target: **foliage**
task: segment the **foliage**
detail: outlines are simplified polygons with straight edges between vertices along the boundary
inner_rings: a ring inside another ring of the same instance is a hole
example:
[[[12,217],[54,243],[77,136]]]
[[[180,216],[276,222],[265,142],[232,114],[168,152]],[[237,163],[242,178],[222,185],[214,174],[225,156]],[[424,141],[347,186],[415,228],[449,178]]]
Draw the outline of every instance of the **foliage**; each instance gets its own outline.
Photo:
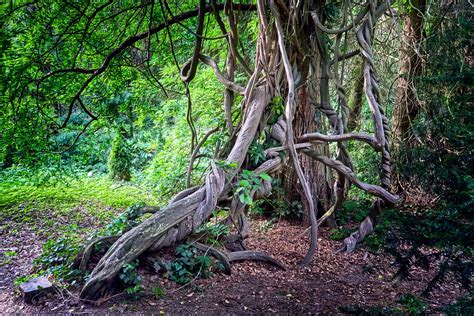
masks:
[[[214,224],[210,222],[207,222],[199,227],[196,232],[197,234],[202,236],[204,238],[204,242],[207,244],[217,244],[219,243],[221,238],[229,234],[229,227],[226,225],[222,223],[216,223]]]
[[[399,268],[396,277],[405,278],[409,276],[409,269],[413,265],[426,269],[432,268],[433,263],[437,262],[439,268],[437,273],[427,285],[424,294],[429,294],[434,287],[441,283],[449,272],[453,274],[457,281],[465,288],[471,289],[470,280],[474,271],[474,265],[471,259],[474,252],[473,239],[474,225],[472,221],[466,221],[461,215],[464,211],[460,209],[449,208],[449,209],[426,210],[416,214],[391,210],[385,211],[380,222],[375,228],[375,233],[367,237],[365,242],[371,248],[377,250],[382,249],[393,255]],[[421,251],[421,247],[430,247],[439,250],[426,254]],[[472,203],[464,206],[472,210]]]
[[[52,209],[64,215],[77,216],[81,214],[68,213],[70,209],[81,206],[94,213],[100,219],[110,216],[110,212],[104,211],[105,207],[125,208],[138,202],[145,201],[150,204],[157,204],[157,198],[138,187],[131,185],[122,185],[118,186],[113,182],[102,177],[88,177],[81,170],[71,170],[53,167],[30,168],[20,167],[10,168],[0,172],[0,207],[6,209],[0,215],[4,216],[11,212],[16,217],[23,213],[28,212],[34,207],[39,208]]]
[[[415,296],[411,294],[405,294],[400,297],[400,302],[405,306],[406,310],[409,314],[421,314],[425,312],[426,312],[428,305]]]
[[[2,178],[0,185],[0,216],[3,229],[16,230],[18,225],[28,224],[36,233],[38,237],[45,236],[49,238],[44,244],[42,253],[34,262],[36,271],[35,275],[52,275],[59,281],[74,284],[79,280],[79,271],[72,268],[73,261],[83,242],[83,237],[91,233],[90,221],[105,223],[113,218],[112,223],[105,228],[104,234],[118,234],[128,229],[137,223],[137,212],[140,205],[135,202],[142,200],[150,200],[143,192],[135,187],[127,186],[111,189],[114,184],[109,180],[102,178],[93,178],[87,177],[81,172],[72,177],[61,169],[49,168],[36,169],[17,167],[4,170],[0,173]],[[131,207],[114,219],[115,209],[131,205]],[[30,276],[18,277],[17,283],[27,280]],[[61,226],[69,222],[78,223],[77,225]],[[88,225],[80,224],[86,220]]]
[[[248,152],[249,157],[251,164],[255,167],[259,165],[266,160],[266,157],[264,151],[264,146],[255,140],[254,140],[250,146]]]
[[[284,102],[283,97],[279,96],[273,98],[270,104],[271,114],[271,118],[270,118],[268,123],[270,126],[276,123],[280,117],[284,114]]]
[[[472,293],[472,292],[468,294],[457,299],[453,304],[449,305],[444,308],[444,312],[448,315],[472,315],[474,312],[474,297]]]
[[[197,249],[188,244],[184,244],[177,247],[175,252],[176,256],[172,262],[166,265],[166,269],[168,273],[169,278],[173,281],[180,284],[186,284],[199,277],[205,278],[209,277],[211,272],[210,270],[212,263],[211,257],[204,255],[197,255]]]
[[[415,84],[419,98],[423,106],[414,122],[412,131],[407,143],[394,153],[395,169],[401,183],[410,189],[414,187],[419,188],[414,192],[424,192],[439,199],[438,206],[427,209],[413,209],[402,212],[386,211],[383,215],[380,223],[375,229],[375,234],[367,238],[367,244],[374,249],[383,249],[393,255],[399,267],[397,277],[408,277],[411,264],[427,269],[436,262],[438,271],[434,277],[427,285],[424,294],[428,294],[433,288],[443,281],[447,274],[451,273],[466,290],[471,288],[470,280],[474,269],[472,258],[474,251],[473,219],[474,187],[472,175],[474,151],[473,142],[474,121],[472,107],[472,67],[466,67],[473,24],[460,3],[457,7],[446,7],[440,3],[431,8],[436,12],[442,12],[447,17],[440,19],[436,13],[426,21],[427,38],[423,47],[429,55],[423,75],[416,79]],[[421,249],[425,247],[437,249],[429,254],[425,254]]]
[[[48,239],[43,246],[43,251],[41,255],[34,260],[34,264],[38,269],[42,269],[40,274],[53,275],[57,280],[70,282],[74,284],[80,275],[79,270],[73,268],[74,259],[75,259],[80,248],[80,238],[77,234],[77,227],[71,225],[66,231],[64,235],[59,238]]]
[[[139,218],[141,214],[140,209],[144,206],[143,203],[136,203],[131,206],[124,212],[119,215],[112,220],[112,222],[105,227],[105,231],[101,235],[105,236],[121,235],[140,223]]]
[[[243,170],[239,177],[240,179],[235,189],[235,192],[238,196],[241,202],[245,204],[250,205],[253,203],[253,199],[252,195],[254,191],[260,190],[263,184],[262,181],[271,181],[271,177],[267,173],[263,172],[257,175],[253,171],[247,170]]]
[[[122,284],[125,288],[125,291],[129,294],[136,294],[142,290],[142,285],[141,287],[142,280],[141,276],[138,274],[137,269],[139,264],[138,259],[125,265],[124,265],[119,273],[119,278]]]
[[[235,162],[229,163],[225,162],[227,161],[219,160],[215,160],[216,165],[225,170],[226,171],[231,171],[236,169],[237,165]]]
[[[155,286],[153,287],[152,288],[152,292],[157,299],[164,297],[166,294],[165,290],[161,287],[159,286]]]
[[[371,147],[366,144],[362,144],[354,142],[349,142],[348,149],[350,153],[353,160],[354,169],[357,175],[360,180],[369,183],[379,183],[380,167],[380,157],[378,153],[373,151]],[[359,190],[350,190],[350,194],[357,194],[356,191],[363,192]]]
[[[338,227],[340,228],[335,228],[330,230],[330,234],[329,238],[333,240],[342,240],[349,236],[353,231],[353,229],[345,227]]]
[[[471,35],[474,28],[473,22],[459,3],[459,7],[446,8],[440,4],[433,9],[443,12],[447,10],[449,18],[441,19],[434,17],[426,22],[429,34],[424,47],[429,55],[423,75],[417,78],[415,85],[424,108],[413,123],[413,129],[410,142],[395,153],[396,171],[404,183],[415,183],[427,192],[438,195],[444,200],[456,204],[463,203],[474,198],[472,171],[474,164],[474,144],[472,140],[474,136],[474,117],[472,109],[473,96],[472,91],[473,68],[466,65],[470,57],[468,52],[471,45]]]
[[[300,201],[289,201],[286,193],[284,189],[281,184],[281,179],[275,177],[272,181],[272,192],[269,196],[257,201],[250,206],[249,211],[251,215],[262,216],[269,216],[276,219],[301,219],[303,212],[303,207]]]
[[[370,207],[370,201],[366,195],[362,195],[364,196],[353,197],[344,202],[341,209],[335,213],[337,223],[340,225],[346,225],[350,223],[350,222],[354,222],[358,223],[365,219],[368,214]]]
[[[131,156],[129,152],[129,147],[123,133],[119,132],[113,140],[108,162],[109,175],[111,179],[130,181],[131,177],[130,171],[131,169]]]

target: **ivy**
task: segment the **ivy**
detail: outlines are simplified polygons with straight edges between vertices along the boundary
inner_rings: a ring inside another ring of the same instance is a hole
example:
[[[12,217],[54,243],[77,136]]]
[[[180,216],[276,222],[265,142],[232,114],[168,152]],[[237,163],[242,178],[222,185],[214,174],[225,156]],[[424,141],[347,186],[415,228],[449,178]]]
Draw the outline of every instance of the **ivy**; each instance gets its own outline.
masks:
[[[206,278],[211,275],[210,269],[212,265],[212,261],[211,257],[197,254],[197,249],[188,244],[184,244],[177,247],[175,252],[176,258],[170,263],[164,265],[168,273],[169,278],[173,281],[180,284],[186,284],[199,277]]]
[[[263,172],[257,175],[253,171],[247,170],[243,170],[240,175],[240,179],[236,187],[235,192],[238,196],[241,202],[245,204],[250,205],[253,203],[252,192],[257,191],[262,188],[262,181],[271,181],[271,177],[267,173]]]
[[[142,290],[142,277],[138,274],[137,269],[139,264],[138,260],[136,260],[131,262],[124,265],[119,273],[119,278],[121,282],[125,288],[125,291],[129,294],[136,294]]]

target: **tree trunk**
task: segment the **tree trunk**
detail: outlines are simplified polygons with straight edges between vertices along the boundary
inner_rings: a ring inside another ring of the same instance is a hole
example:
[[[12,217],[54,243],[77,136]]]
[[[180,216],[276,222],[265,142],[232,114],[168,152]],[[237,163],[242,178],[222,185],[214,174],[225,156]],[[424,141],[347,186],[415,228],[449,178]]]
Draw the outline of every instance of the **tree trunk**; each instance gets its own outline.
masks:
[[[353,71],[352,81],[353,83],[351,94],[350,110],[348,120],[348,131],[353,131],[357,130],[360,126],[360,120],[362,108],[364,93],[364,88],[363,64],[362,60],[357,61],[357,65]]]
[[[325,76],[322,72],[322,56],[314,40],[314,32],[311,19],[301,19],[299,27],[300,33],[291,37],[294,41],[287,43],[287,50],[290,54],[289,59],[297,62],[297,69],[301,76],[300,82],[304,83],[296,91],[296,104],[293,127],[295,138],[316,131],[324,133],[323,120],[323,115],[317,112],[317,106],[324,102],[321,98],[321,78]],[[332,200],[333,177],[329,169],[323,164],[306,155],[300,155],[299,160],[304,176],[308,183],[313,200],[315,215],[321,215],[329,208]],[[303,214],[302,219],[303,225],[310,226],[309,206],[293,163],[286,164],[282,173],[283,181],[283,186],[289,201],[300,201],[303,207]],[[315,12],[322,17],[322,10],[325,0],[302,4],[301,8]],[[329,155],[329,143],[314,144],[314,149],[324,155]]]
[[[382,9],[372,10],[370,18],[366,19],[358,32],[358,37],[364,50],[364,75],[369,103],[374,114],[375,136],[365,135],[345,134],[340,114],[332,108],[329,96],[329,58],[322,34],[317,29],[314,14],[321,16],[324,1],[300,1],[294,2],[257,0],[257,8],[259,23],[259,32],[256,56],[255,69],[245,89],[229,82],[228,78],[220,78],[226,87],[243,92],[242,111],[242,123],[233,129],[238,132],[229,154],[222,164],[211,163],[211,167],[202,186],[187,189],[177,194],[166,207],[120,237],[110,248],[92,272],[81,292],[81,299],[97,300],[106,295],[112,281],[123,266],[151,248],[157,250],[182,242],[201,225],[207,221],[218,203],[229,200],[235,187],[250,145],[266,127],[270,101],[277,96],[285,100],[285,113],[272,128],[272,136],[280,141],[283,145],[267,152],[265,161],[254,170],[255,174],[266,172],[272,173],[279,169],[283,162],[293,166],[284,173],[287,188],[307,207],[307,213],[311,223],[311,244],[302,264],[308,264],[316,250],[318,225],[315,212],[319,208],[327,211],[332,193],[331,173],[327,168],[335,169],[341,179],[340,188],[346,179],[366,191],[377,196],[377,205],[380,206],[383,200],[396,201],[396,197],[385,190],[387,186],[386,177],[390,174],[387,123],[379,103],[380,97],[373,66],[370,46],[374,23],[387,4],[381,5]],[[383,188],[361,182],[342,158],[331,159],[328,142],[337,142],[342,151],[342,142],[350,139],[365,141],[382,152],[382,162],[384,173],[382,177]],[[353,238],[351,249],[370,231],[372,223],[370,219]],[[332,135],[314,132],[325,132],[321,120],[326,115],[332,130]],[[254,199],[270,188],[269,181],[263,183],[263,187],[252,195]],[[244,208],[235,204],[230,211],[231,216],[239,216]],[[298,144],[299,136],[308,133],[317,138]],[[288,150],[290,159],[282,159],[278,152]],[[295,148],[306,149],[305,158]],[[282,133],[273,132],[277,124]],[[201,55],[200,60],[213,64]]]
[[[315,208],[320,215],[326,211],[330,207],[332,196],[333,179],[330,170],[323,164],[306,155],[300,155],[300,163],[305,177],[309,183]],[[295,138],[314,131],[324,132],[322,129],[322,118],[316,116],[316,109],[314,105],[310,103],[308,95],[308,88],[303,85],[298,93],[294,127]],[[300,201],[303,207],[302,223],[306,226],[310,226],[310,222],[308,204],[306,200],[293,164],[288,163],[282,171],[283,185],[288,201]],[[316,146],[318,151],[324,155],[329,155],[329,147],[327,143],[321,143]],[[318,89],[312,92],[312,98],[319,99]]]
[[[403,143],[409,141],[409,137],[408,133],[414,119],[419,112],[420,104],[416,94],[414,82],[414,77],[421,75],[423,62],[420,45],[423,38],[423,15],[425,11],[426,0],[414,0],[409,12],[403,18],[404,23],[403,30],[402,45],[400,55],[399,77],[398,82],[392,121],[392,132],[393,146],[395,150]]]

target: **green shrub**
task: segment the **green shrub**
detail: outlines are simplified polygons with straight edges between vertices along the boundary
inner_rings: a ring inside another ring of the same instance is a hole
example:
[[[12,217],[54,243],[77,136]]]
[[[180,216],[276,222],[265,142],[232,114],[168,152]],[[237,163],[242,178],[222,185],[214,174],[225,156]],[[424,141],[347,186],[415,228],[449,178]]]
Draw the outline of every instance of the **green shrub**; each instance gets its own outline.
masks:
[[[473,315],[474,313],[474,296],[472,292],[466,295],[459,298],[452,304],[447,306],[444,308],[444,312],[448,315]]]
[[[406,311],[410,314],[421,314],[427,311],[428,305],[415,296],[411,294],[405,294],[400,297],[400,303],[402,303],[406,309]]]
[[[257,176],[253,171],[247,170],[243,170],[239,177],[240,179],[235,189],[235,192],[238,196],[241,202],[250,206],[253,202],[252,192],[261,189],[262,185],[262,180],[270,181],[271,177],[266,173],[261,173]]]
[[[456,280],[467,290],[471,290],[471,280],[474,269],[472,258],[474,251],[474,222],[464,215],[470,213],[474,205],[472,201],[458,207],[448,206],[435,209],[430,209],[417,213],[386,210],[382,215],[379,223],[375,228],[374,232],[365,239],[364,243],[375,250],[383,250],[391,254],[399,268],[396,277],[405,278],[409,276],[409,270],[412,265],[425,269],[432,269],[433,262],[438,262],[438,273],[429,281],[423,294],[429,294],[438,284],[442,282],[448,273],[452,273]],[[426,254],[419,249],[423,247],[429,247],[436,251]]]
[[[197,234],[202,235],[204,239],[204,243],[209,244],[219,244],[221,238],[229,234],[229,227],[226,225],[222,223],[216,223],[214,224],[210,222],[207,222],[199,227],[196,232]]]
[[[123,133],[118,132],[112,143],[111,149],[108,162],[109,174],[111,179],[119,180],[130,181],[131,177],[131,167],[132,157],[128,143],[123,134]]]

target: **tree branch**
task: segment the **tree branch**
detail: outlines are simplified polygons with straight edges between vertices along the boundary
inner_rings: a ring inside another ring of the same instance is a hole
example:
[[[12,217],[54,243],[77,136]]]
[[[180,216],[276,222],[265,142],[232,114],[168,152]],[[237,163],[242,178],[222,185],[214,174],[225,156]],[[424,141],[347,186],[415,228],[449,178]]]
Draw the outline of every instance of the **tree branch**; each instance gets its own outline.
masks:
[[[199,58],[203,63],[204,63],[212,68],[217,78],[226,88],[242,95],[244,95],[245,89],[244,87],[238,85],[232,81],[226,78],[219,69],[218,66],[214,60],[208,56],[201,54],[200,53]]]
[[[148,31],[131,36],[124,41],[116,48],[107,55],[99,68],[93,69],[73,68],[56,70],[46,76],[46,78],[59,73],[78,73],[91,74],[83,84],[70,103],[68,114],[61,127],[64,128],[67,124],[71,116],[75,102],[94,79],[100,75],[106,70],[113,59],[135,43],[150,36],[151,35],[159,32],[167,27],[182,21],[198,16],[200,11],[199,9],[194,9],[175,16],[175,18],[169,21],[164,22],[148,30]],[[255,11],[257,6],[250,4],[241,4],[235,8],[236,10],[247,11]],[[209,13],[212,9],[210,5],[205,5],[202,9],[202,13]],[[224,4],[219,4],[215,6],[216,10],[224,10]]]

